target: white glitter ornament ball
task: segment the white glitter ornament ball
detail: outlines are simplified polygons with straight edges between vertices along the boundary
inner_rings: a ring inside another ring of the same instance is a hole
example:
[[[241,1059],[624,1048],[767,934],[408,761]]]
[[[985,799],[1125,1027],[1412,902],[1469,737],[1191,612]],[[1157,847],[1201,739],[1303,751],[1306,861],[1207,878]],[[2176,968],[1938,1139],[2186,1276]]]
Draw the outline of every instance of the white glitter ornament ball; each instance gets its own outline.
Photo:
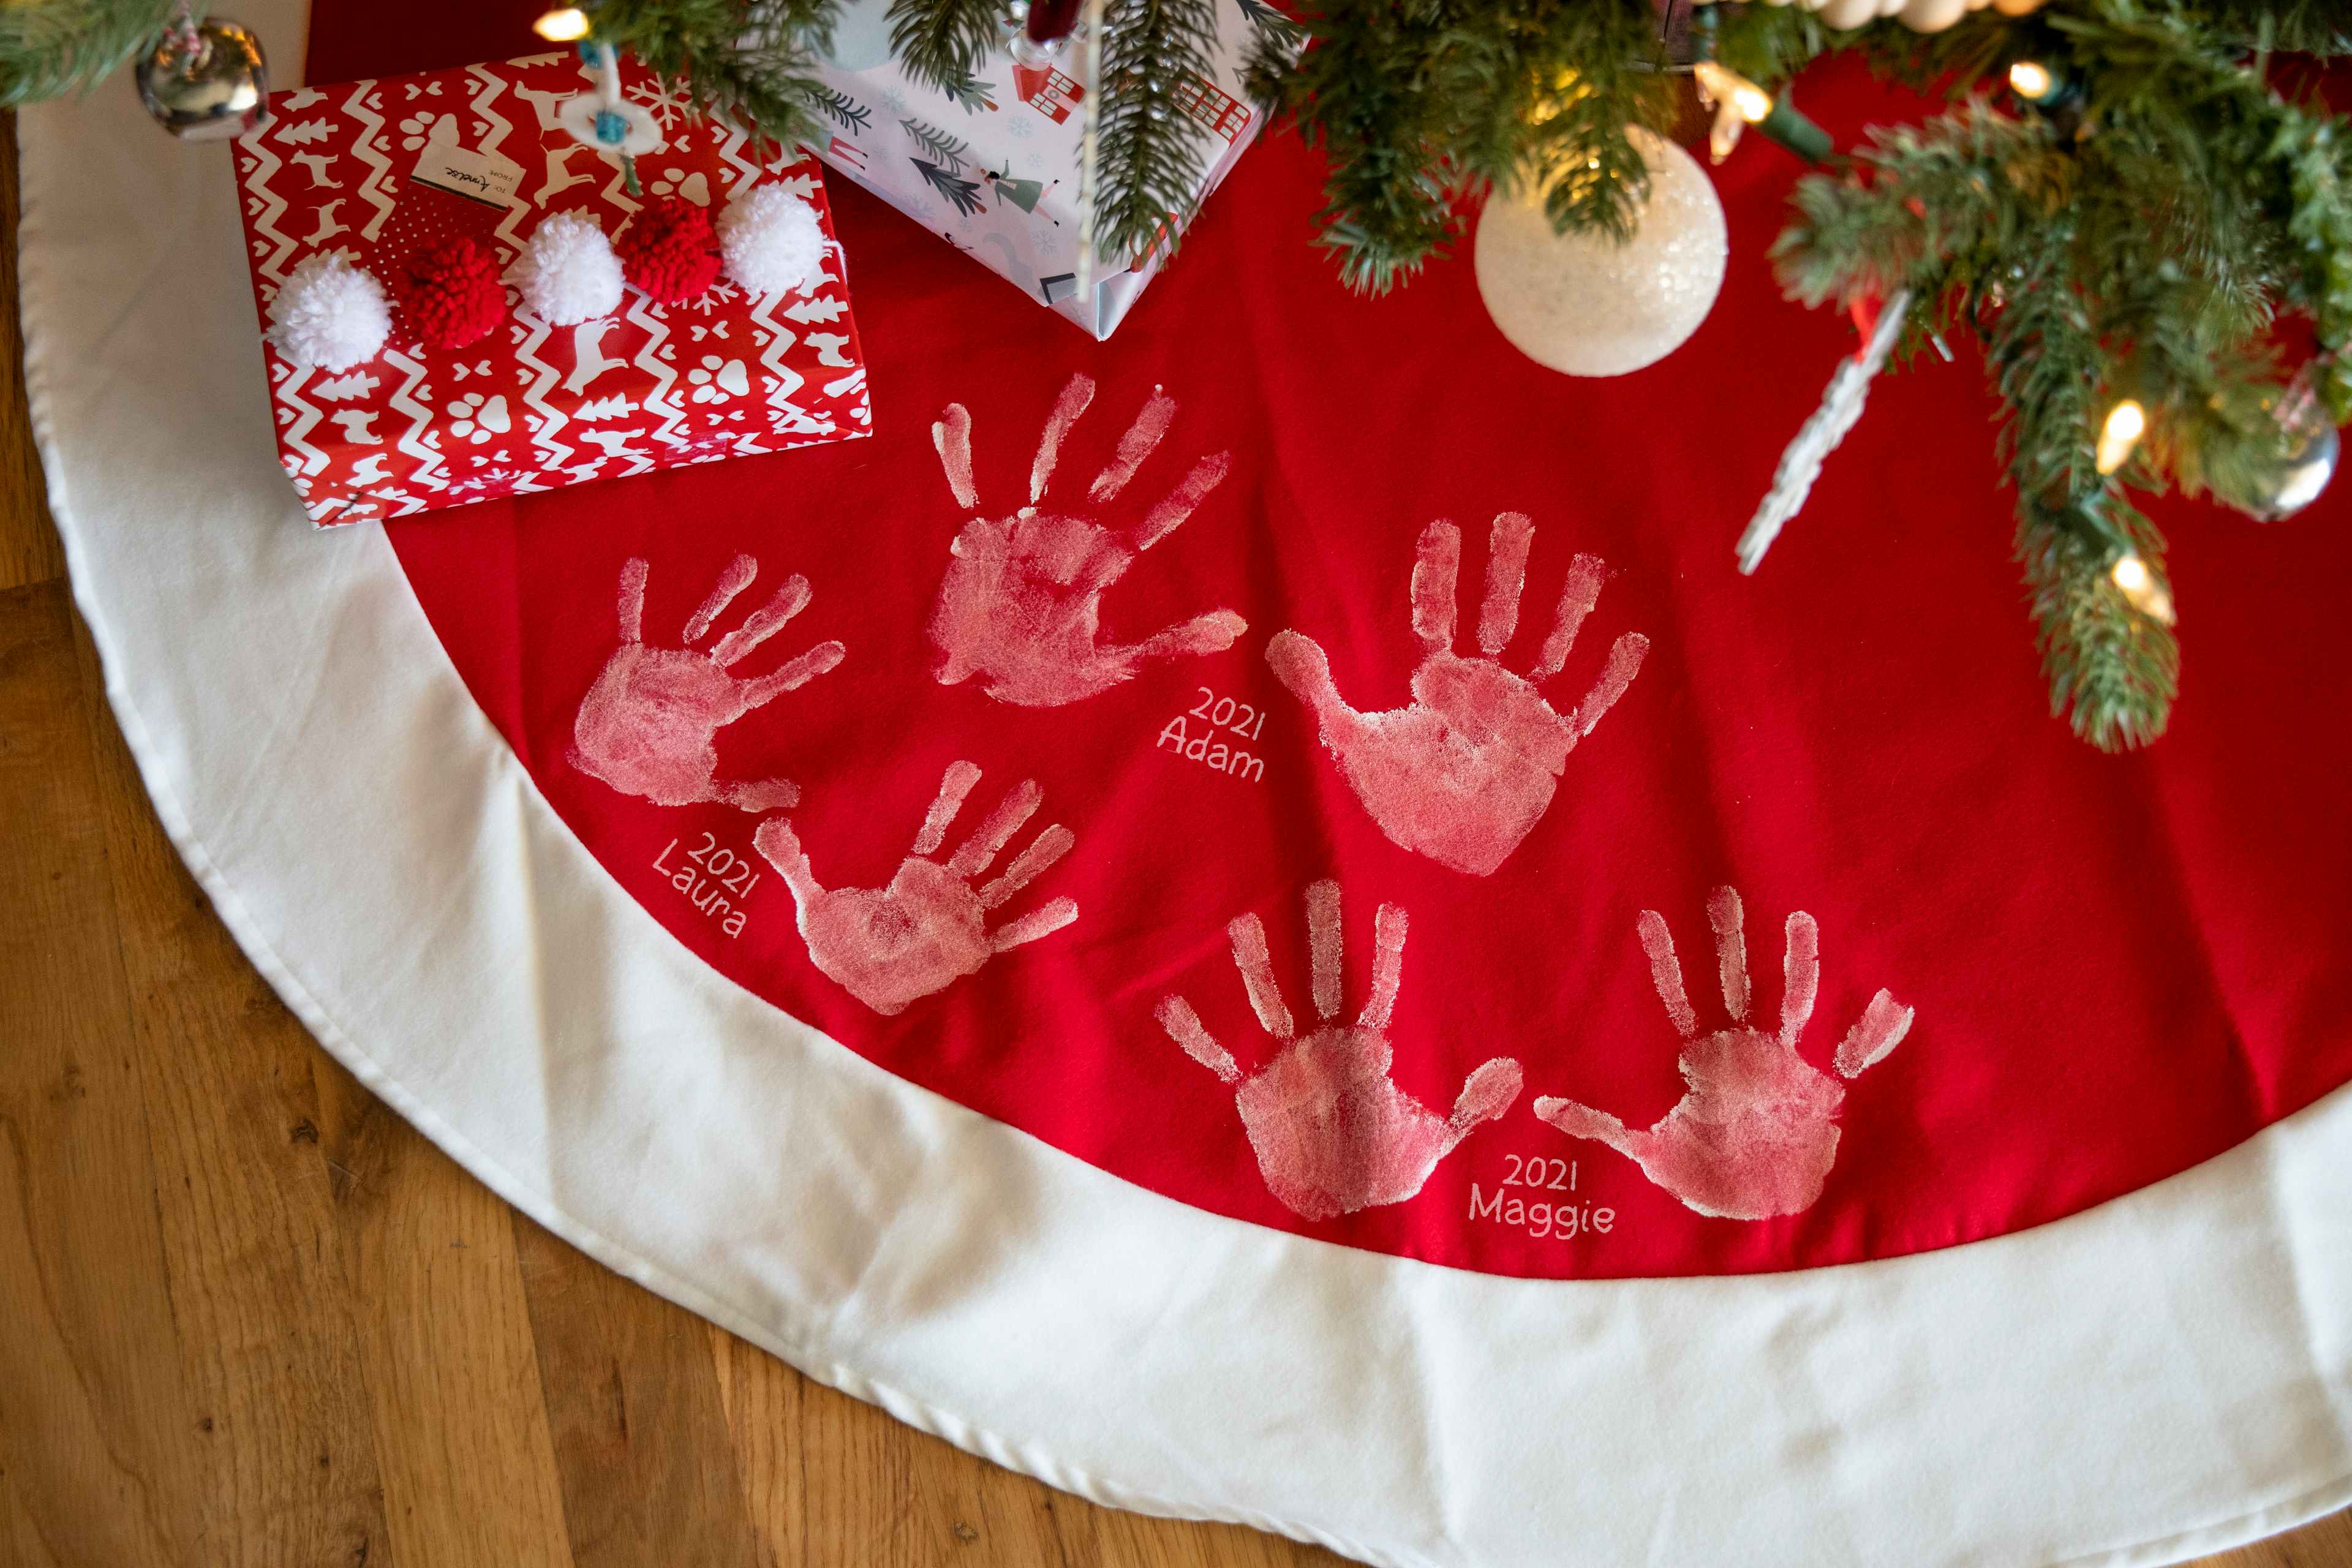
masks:
[[[1702,167],[1681,149],[1638,127],[1629,132],[1650,169],[1650,195],[1631,238],[1621,244],[1604,234],[1555,233],[1538,195],[1496,193],[1486,203],[1475,239],[1475,269],[1482,298],[1496,325],[1514,345],[1541,364],[1571,375],[1596,377],[1620,375],[1645,367],[1678,348],[1706,318],[1722,285],[1728,250],[1722,205]]]

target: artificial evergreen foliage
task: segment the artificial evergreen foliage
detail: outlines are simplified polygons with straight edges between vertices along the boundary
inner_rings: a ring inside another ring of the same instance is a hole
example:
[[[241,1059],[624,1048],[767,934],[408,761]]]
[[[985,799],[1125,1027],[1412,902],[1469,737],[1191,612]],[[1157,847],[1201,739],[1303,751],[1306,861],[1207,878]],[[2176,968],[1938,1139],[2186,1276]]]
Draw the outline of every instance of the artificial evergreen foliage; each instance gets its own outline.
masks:
[[[803,140],[822,140],[818,116],[823,111],[824,89],[812,75],[816,60],[829,48],[839,0],[585,0],[595,38],[625,50],[667,78],[685,82],[702,111],[788,146]]]
[[[2281,315],[2306,317],[2320,351],[2306,373],[2336,421],[2352,413],[2352,135],[2324,108],[2283,96],[2241,41],[2256,8],[2113,3],[2011,20],[1979,15],[1918,51],[1947,69],[1961,105],[1924,125],[1877,132],[1843,169],[1806,178],[1775,255],[1784,283],[1808,304],[1841,304],[1912,290],[1914,347],[1930,332],[1978,337],[2002,410],[2001,450],[2019,497],[2017,544],[2053,700],[2085,738],[2109,750],[2145,743],[2164,730],[2180,661],[2172,626],[2134,606],[2110,575],[2119,556],[2136,553],[2167,599],[2161,538],[2126,493],[2178,488],[2247,503],[2289,437],[2276,416],[2289,376],[2273,342]],[[2067,103],[2052,113],[1970,92],[2025,59],[2055,72]],[[2120,471],[2099,475],[2093,456],[2105,414],[2126,397],[2147,407],[2148,433]],[[2317,37],[2303,7],[2288,5],[2276,31]]]
[[[16,0],[0,4],[0,107],[12,108],[86,89],[158,40],[174,11],[173,0]]]
[[[887,12],[894,55],[912,77],[950,93],[974,81],[978,64],[1003,37],[1002,19],[1005,11],[1000,0],[892,0]]]
[[[1095,132],[1098,139],[1094,217],[1096,244],[1115,255],[1136,255],[1157,244],[1171,244],[1192,212],[1205,163],[1203,131],[1176,106],[1175,96],[1188,79],[1207,77],[1216,39],[1217,0],[1108,0],[1103,14],[1100,67],[1104,90]]]
[[[1639,218],[1648,177],[1631,129],[1672,130],[1692,47],[1770,90],[1823,53],[1856,48],[1891,75],[1946,93],[1955,107],[1923,125],[1883,131],[1801,184],[1773,260],[1791,294],[1818,306],[1909,299],[1906,344],[1974,337],[2000,402],[2000,451],[2018,492],[2016,545],[2056,708],[2102,747],[2139,745],[2163,731],[2179,674],[2160,539],[2128,494],[2178,488],[2253,509],[2289,442],[2277,413],[2299,374],[2337,421],[2352,416],[2352,129],[2309,91],[2309,58],[2352,52],[2352,0],[2057,0],[2022,19],[1983,11],[1927,37],[1888,20],[1837,31],[1800,5],[1715,5],[1693,33],[1661,26],[1662,0],[1237,0],[1252,26],[1251,92],[1326,154],[1322,239],[1350,285],[1375,293],[1408,280],[1457,242],[1489,188],[1536,189],[1559,227],[1622,235]],[[1176,105],[1187,78],[1209,73],[1218,0],[1100,0],[1092,208],[1097,242],[1114,257],[1174,242],[1190,216],[1209,135]],[[866,113],[814,79],[841,0],[584,0],[594,34],[688,84],[702,108],[789,143]],[[10,0],[0,4],[0,101],[17,103],[84,85],[159,36],[169,0]],[[1004,37],[1004,0],[889,0],[893,47],[908,71],[971,108],[992,100],[978,67]],[[2093,456],[2105,414],[2126,397],[2145,405],[2148,429],[2128,462],[2102,476]],[[925,178],[959,208],[979,202],[961,142],[930,125]],[[2051,70],[2063,89],[2035,107],[2004,89],[2009,67],[2025,59]],[[2135,555],[2158,595],[2127,596],[2113,572]],[[2305,321],[2316,353],[2282,356],[2282,317]]]
[[[1381,292],[1412,277],[1449,245],[1465,217],[1465,201],[1493,185],[1531,182],[1542,190],[1555,224],[1624,236],[1647,193],[1647,169],[1626,132],[1629,124],[1668,129],[1677,114],[1676,88],[1662,47],[1653,0],[1329,0],[1300,19],[1308,47],[1296,58],[1279,35],[1263,35],[1250,70],[1253,96],[1288,117],[1328,158],[1323,243],[1337,251],[1343,274],[1353,286]]]

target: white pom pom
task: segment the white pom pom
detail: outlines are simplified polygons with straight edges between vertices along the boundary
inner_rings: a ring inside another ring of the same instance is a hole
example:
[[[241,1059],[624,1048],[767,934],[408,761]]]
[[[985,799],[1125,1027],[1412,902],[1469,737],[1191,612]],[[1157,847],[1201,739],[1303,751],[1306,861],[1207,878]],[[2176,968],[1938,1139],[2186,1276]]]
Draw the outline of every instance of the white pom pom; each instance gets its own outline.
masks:
[[[377,355],[390,333],[391,317],[385,292],[376,279],[339,251],[314,256],[300,263],[279,289],[271,305],[269,340],[282,354],[299,365],[341,372]]]
[[[819,279],[826,241],[813,205],[780,184],[761,185],[731,201],[716,226],[728,274],[753,295],[771,295],[791,290],[804,291]]]
[[[569,326],[612,314],[620,307],[624,282],[621,265],[608,238],[593,221],[580,213],[554,213],[539,225],[507,275],[520,289],[523,308],[552,325]]]

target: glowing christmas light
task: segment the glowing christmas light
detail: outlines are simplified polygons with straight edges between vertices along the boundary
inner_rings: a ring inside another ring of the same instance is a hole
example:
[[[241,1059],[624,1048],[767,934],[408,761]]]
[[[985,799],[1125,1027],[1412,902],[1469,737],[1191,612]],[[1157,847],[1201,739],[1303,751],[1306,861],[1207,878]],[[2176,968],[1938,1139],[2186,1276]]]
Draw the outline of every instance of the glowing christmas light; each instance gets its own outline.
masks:
[[[2126,398],[2117,403],[2108,413],[2097,442],[2095,458],[2096,470],[2102,475],[2113,474],[2128,459],[2146,428],[2146,411],[2136,399]]]
[[[573,42],[586,37],[590,30],[590,21],[583,10],[574,6],[554,8],[540,16],[532,24],[532,29],[541,38],[552,42]]]
[[[1701,59],[1693,66],[1701,99],[1716,112],[1709,141],[1712,162],[1721,163],[1736,147],[1745,125],[1762,123],[1772,112],[1776,103],[1772,96],[1754,82],[1711,59]]]
[[[2116,560],[2109,571],[2111,581],[2135,609],[2168,626],[2175,624],[2175,610],[2169,594],[2157,579],[2143,559],[2134,552],[2126,552]]]

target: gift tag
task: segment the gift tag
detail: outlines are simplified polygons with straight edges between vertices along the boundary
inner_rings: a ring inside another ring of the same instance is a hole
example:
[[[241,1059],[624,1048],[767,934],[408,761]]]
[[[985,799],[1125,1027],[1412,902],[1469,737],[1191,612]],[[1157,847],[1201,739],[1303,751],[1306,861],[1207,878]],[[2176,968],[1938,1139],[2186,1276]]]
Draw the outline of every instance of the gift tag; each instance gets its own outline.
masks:
[[[452,142],[427,142],[410,174],[411,182],[502,210],[513,205],[522,173],[519,165],[494,153],[465,148]]]

